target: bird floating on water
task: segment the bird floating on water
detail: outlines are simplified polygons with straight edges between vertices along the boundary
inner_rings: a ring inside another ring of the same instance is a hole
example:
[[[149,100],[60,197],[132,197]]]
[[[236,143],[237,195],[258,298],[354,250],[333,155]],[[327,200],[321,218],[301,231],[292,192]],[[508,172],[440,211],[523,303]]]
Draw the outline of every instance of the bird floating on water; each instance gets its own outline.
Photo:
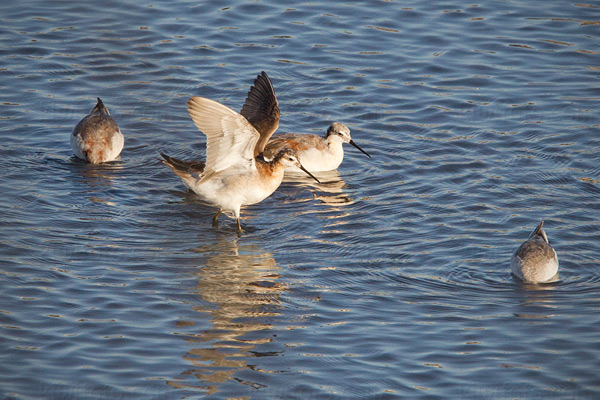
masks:
[[[343,143],[348,143],[355,147],[370,158],[372,157],[351,139],[349,128],[339,122],[333,122],[328,129],[324,137],[310,134],[278,134],[268,140],[277,129],[279,124],[280,112],[272,83],[264,70],[255,80],[249,92],[244,105],[240,113],[252,124],[261,135],[260,140],[265,159],[272,159],[282,148],[289,148],[295,150],[302,161],[302,165],[311,172],[317,172],[334,170],[338,168],[344,157]],[[287,169],[296,169],[293,165]]]
[[[76,156],[90,163],[96,164],[115,160],[120,154],[124,145],[124,137],[114,120],[100,98],[97,98],[97,104],[75,127],[70,137],[71,146]]]
[[[217,224],[218,218],[223,211],[233,213],[236,219],[238,233],[242,232],[240,221],[240,210],[242,206],[256,204],[271,195],[281,184],[286,167],[294,166],[302,170],[318,182],[318,180],[303,167],[297,153],[290,149],[282,149],[269,161],[264,160],[260,154],[268,138],[260,134],[246,118],[220,103],[201,97],[192,97],[188,102],[188,111],[194,123],[207,137],[206,162],[189,162],[176,159],[161,153],[165,163],[183,180],[184,184],[206,202],[219,208],[219,210],[213,219],[213,224]]]
[[[547,236],[542,227],[543,220],[530,235],[528,240],[521,244],[519,248],[516,250],[511,259],[511,270],[514,275],[525,282],[538,283],[554,280],[558,272],[558,260],[556,252],[549,243]]]

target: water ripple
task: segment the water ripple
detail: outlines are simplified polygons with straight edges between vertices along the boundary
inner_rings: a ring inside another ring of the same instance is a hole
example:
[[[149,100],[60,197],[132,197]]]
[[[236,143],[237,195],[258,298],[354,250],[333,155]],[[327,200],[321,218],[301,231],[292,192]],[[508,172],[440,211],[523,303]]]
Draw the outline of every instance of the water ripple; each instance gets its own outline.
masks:
[[[12,1],[1,6],[0,131],[4,140],[0,145],[0,241],[3,287],[0,314],[4,361],[2,394],[12,398],[347,398],[495,398],[598,397],[597,374],[598,275],[600,231],[597,219],[599,185],[597,89],[597,6],[588,4],[548,3],[423,4],[416,2],[381,2],[371,8],[359,3],[313,3],[286,5],[270,1],[221,5],[183,0],[167,4],[123,3],[104,1],[101,14],[93,3],[32,1],[27,7]],[[210,221],[216,210],[203,204],[158,160],[161,151],[186,159],[204,159],[205,142],[186,112],[186,99],[193,95],[206,96],[239,111],[254,77],[263,69],[272,77],[282,113],[280,131],[322,134],[335,119],[348,125],[356,142],[374,157],[370,160],[349,146],[338,172],[321,175],[322,185],[290,176],[270,198],[243,211],[245,234],[238,237],[230,220],[213,227]],[[122,159],[105,165],[89,166],[73,157],[67,138],[75,125],[94,104],[101,96],[126,137]],[[510,275],[510,256],[541,219],[560,260],[559,281],[543,285],[522,284]]]

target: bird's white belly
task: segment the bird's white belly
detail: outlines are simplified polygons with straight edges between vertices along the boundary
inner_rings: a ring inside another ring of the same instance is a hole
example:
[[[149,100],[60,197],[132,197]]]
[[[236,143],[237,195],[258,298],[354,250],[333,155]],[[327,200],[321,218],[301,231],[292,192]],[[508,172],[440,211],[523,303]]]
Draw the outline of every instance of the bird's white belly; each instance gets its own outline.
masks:
[[[276,179],[267,182],[256,178],[256,175],[249,176],[236,174],[232,175],[224,174],[224,176],[218,177],[213,177],[200,184],[194,183],[187,185],[203,200],[217,206],[224,210],[228,210],[236,212],[241,206],[259,203],[274,192],[281,182],[283,175]]]
[[[337,169],[343,160],[343,151],[339,145],[340,148],[338,152],[329,148],[321,150],[314,148],[312,148],[298,152],[300,162],[304,168],[311,172],[329,171]],[[294,166],[285,168],[289,171],[302,172],[299,168]]]
[[[116,159],[120,154],[124,146],[124,136],[119,129],[112,137],[110,150],[107,153],[107,157],[106,161],[111,161]]]

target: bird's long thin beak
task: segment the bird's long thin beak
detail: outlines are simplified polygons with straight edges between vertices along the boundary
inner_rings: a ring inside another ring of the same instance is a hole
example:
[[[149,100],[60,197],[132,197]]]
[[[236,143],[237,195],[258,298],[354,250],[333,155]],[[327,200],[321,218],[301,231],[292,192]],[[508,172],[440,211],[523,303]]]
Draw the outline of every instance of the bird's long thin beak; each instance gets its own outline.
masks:
[[[321,183],[318,179],[307,170],[301,165],[299,166],[302,171],[303,171],[311,177],[316,181],[319,183]]]
[[[372,157],[365,151],[361,148],[352,140],[350,140],[349,143],[350,144],[359,150],[363,153],[370,158]]]

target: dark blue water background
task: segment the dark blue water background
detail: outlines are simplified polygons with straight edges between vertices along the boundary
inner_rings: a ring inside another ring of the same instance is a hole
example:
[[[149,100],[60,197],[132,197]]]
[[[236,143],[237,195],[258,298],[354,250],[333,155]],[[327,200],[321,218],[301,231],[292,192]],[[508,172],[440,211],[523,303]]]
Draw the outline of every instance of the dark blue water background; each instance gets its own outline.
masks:
[[[600,396],[600,115],[600,2],[485,1],[480,3],[401,1],[346,2],[213,1],[7,1],[0,3],[0,395],[4,399],[197,399],[596,398]],[[350,126],[354,140],[373,156],[371,160],[349,146],[342,166],[320,186],[288,180],[269,199],[242,211],[246,233],[238,237],[233,220],[223,217],[218,230],[209,221],[217,210],[199,203],[158,159],[159,150],[185,159],[203,159],[206,140],[187,115],[186,102],[191,95],[210,97],[239,111],[254,77],[263,69],[272,77],[282,110],[280,132],[322,133],[334,119]],[[121,161],[99,167],[75,161],[67,139],[74,126],[92,107],[100,96],[127,137]],[[516,282],[509,273],[510,255],[542,219],[560,260],[560,282],[534,287]]]

